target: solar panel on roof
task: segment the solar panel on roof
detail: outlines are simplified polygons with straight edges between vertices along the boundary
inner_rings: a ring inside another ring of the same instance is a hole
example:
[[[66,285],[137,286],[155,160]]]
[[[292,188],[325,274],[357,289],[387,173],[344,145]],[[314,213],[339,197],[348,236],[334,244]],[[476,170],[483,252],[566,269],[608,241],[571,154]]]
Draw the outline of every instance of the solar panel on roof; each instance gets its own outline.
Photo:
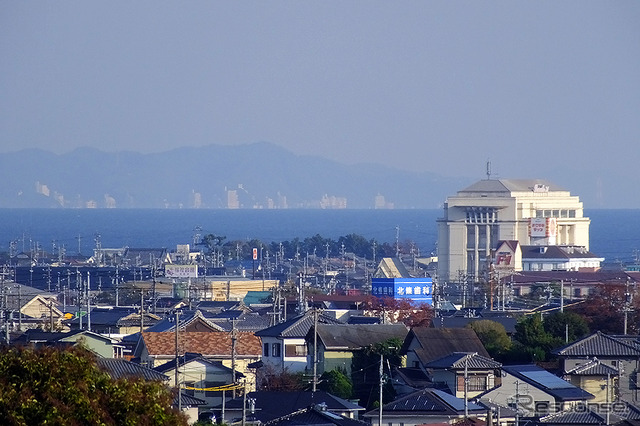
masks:
[[[546,371],[523,371],[519,373],[533,381],[542,385],[549,389],[554,389],[571,388],[574,386],[562,379]]]
[[[437,394],[438,396],[455,410],[460,411],[464,410],[465,406],[464,399],[459,398],[445,392],[435,389],[434,388],[433,393]],[[483,408],[478,405],[469,401],[466,407],[470,410],[478,410]]]

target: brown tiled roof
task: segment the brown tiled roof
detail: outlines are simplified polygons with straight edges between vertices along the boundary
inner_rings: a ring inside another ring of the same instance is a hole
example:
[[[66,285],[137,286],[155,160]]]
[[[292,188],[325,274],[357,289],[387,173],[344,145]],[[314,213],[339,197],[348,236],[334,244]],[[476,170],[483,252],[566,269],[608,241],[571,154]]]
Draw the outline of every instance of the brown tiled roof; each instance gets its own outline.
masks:
[[[179,344],[179,353],[192,352],[201,354],[206,357],[214,356],[231,357],[232,349],[232,340],[231,333],[221,332],[181,332],[178,334]],[[142,332],[142,338],[150,356],[167,355],[174,355],[176,335],[174,332]],[[260,356],[262,351],[260,338],[249,332],[238,332],[236,343],[236,355],[240,357],[245,356],[255,357]]]

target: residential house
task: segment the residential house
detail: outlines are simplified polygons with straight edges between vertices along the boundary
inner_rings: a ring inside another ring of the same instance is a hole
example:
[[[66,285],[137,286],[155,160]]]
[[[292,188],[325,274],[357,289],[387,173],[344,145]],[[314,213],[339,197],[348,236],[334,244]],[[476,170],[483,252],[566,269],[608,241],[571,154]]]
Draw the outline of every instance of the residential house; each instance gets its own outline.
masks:
[[[22,334],[14,343],[39,347],[46,346],[63,348],[73,346],[81,346],[92,352],[100,357],[107,358],[119,358],[123,356],[122,346],[118,345],[117,341],[106,336],[86,330],[78,330],[67,332],[44,332],[39,330],[31,329]]]
[[[181,315],[178,315],[178,328],[180,332],[216,332],[225,331],[223,327],[210,320],[210,316],[198,309],[191,311],[183,311]],[[176,326],[176,317],[169,316],[146,330],[150,332],[175,332]]]
[[[308,352],[307,370],[313,370],[314,356],[317,364],[317,374],[320,375],[324,372],[339,369],[344,371],[350,377],[352,360],[355,352],[360,351],[368,346],[394,338],[403,341],[409,331],[403,323],[396,324],[318,324],[317,329],[311,328],[306,337]],[[318,353],[314,353],[314,342],[317,342]]]
[[[312,405],[276,419],[264,423],[264,425],[274,426],[297,425],[328,425],[347,426],[366,426],[368,423],[338,415],[328,410],[326,404],[321,403]]]
[[[500,276],[501,281],[510,285],[513,290],[514,296],[519,297],[529,295],[533,295],[537,289],[543,289],[548,286],[555,287],[559,292],[562,287],[562,291],[567,302],[583,299],[594,292],[600,287],[604,285],[617,285],[621,286],[636,283],[639,278],[638,274],[634,272],[616,271],[606,271],[602,270],[594,271],[525,271],[512,275]]]
[[[429,371],[431,379],[436,385],[444,385],[449,392],[456,397],[469,399],[487,391],[501,384],[501,364],[489,358],[474,353],[462,352],[455,352],[444,357],[437,359],[426,364],[425,368]]]
[[[573,425],[577,426],[600,425],[633,426],[640,426],[640,408],[623,401],[617,401],[608,406],[597,404],[591,404],[575,407],[571,409],[547,415],[540,418],[536,425],[545,426],[568,426]]]
[[[594,395],[593,402],[604,403],[612,402],[617,399],[618,380],[620,373],[619,369],[595,358],[590,360],[571,369],[564,374],[563,378],[578,387],[585,390]]]
[[[456,352],[476,353],[481,356],[488,358],[490,357],[477,335],[472,329],[464,328],[441,328],[417,327],[410,330],[405,339],[401,351],[401,355],[406,355],[406,367],[420,368],[426,371],[426,365],[430,362],[444,357]]]
[[[86,312],[68,322],[69,326],[72,330],[87,329],[89,326],[92,331],[103,334],[120,334],[125,335],[139,332],[141,327],[145,329],[158,323],[162,318],[149,312],[144,312],[141,320],[140,315],[139,308],[134,307],[110,306],[93,306],[88,314]]]
[[[476,397],[480,401],[485,401],[507,406],[520,412],[523,417],[540,417],[548,414],[570,409],[586,402],[593,400],[594,396],[588,392],[536,365],[516,365],[502,366],[502,375],[500,385]]]
[[[315,392],[305,391],[263,391],[249,392],[246,399],[252,402],[251,421],[266,423],[318,404],[324,404],[328,412],[350,419],[356,419],[364,412],[365,408],[329,393],[319,390]],[[224,408],[225,412],[221,416],[222,421],[229,424],[234,420],[242,417],[244,398],[240,397],[228,402]],[[217,410],[223,409],[220,405]]]
[[[306,370],[307,366],[307,350],[306,337],[309,331],[314,324],[314,311],[310,311],[273,326],[266,328],[255,333],[261,340],[262,344],[262,360],[266,368],[274,372],[286,371],[293,372],[301,372]],[[317,318],[317,324],[340,324],[342,323],[323,313],[318,313]]]
[[[64,319],[64,314],[60,309],[55,294],[28,286],[12,282],[6,282],[2,284],[3,298],[3,304],[8,315],[9,327],[9,331],[18,333],[25,330],[37,328],[50,330],[50,331],[62,329],[61,321]]]
[[[154,368],[175,359],[177,353],[183,355],[188,352],[201,354],[205,358],[211,361],[220,361],[223,365],[243,374],[249,387],[253,388],[255,384],[255,371],[248,365],[260,360],[261,356],[260,339],[252,333],[246,332],[227,333],[223,332],[187,332],[143,332],[134,352],[134,357],[143,365]],[[178,342],[178,349],[176,352],[176,338]]]
[[[210,408],[222,404],[223,398],[231,397],[231,392],[227,393],[225,389],[231,384],[238,382],[245,377],[242,373],[224,365],[221,361],[214,361],[196,353],[186,353],[178,358],[178,380],[184,392],[189,395],[203,400],[205,403],[202,408]],[[166,375],[170,386],[176,387],[176,358],[152,369],[156,372]]]
[[[536,245],[530,246],[521,246],[522,250],[522,271],[595,271],[599,270],[604,258],[595,255],[583,246]]]
[[[635,404],[640,401],[639,387],[637,381],[638,372],[640,361],[640,343],[638,343],[637,336],[622,336],[608,335],[600,332],[596,332],[561,348],[553,352],[559,357],[563,373],[567,374],[578,367],[595,358],[602,364],[610,366],[617,370],[617,395],[622,399]]]
[[[382,406],[382,425],[395,425],[412,426],[428,424],[449,424],[462,420],[466,417],[473,418],[486,418],[487,414],[486,408],[473,402],[467,402],[441,390],[426,388],[401,397]],[[374,426],[380,426],[380,409],[374,409],[364,414],[364,420]]]

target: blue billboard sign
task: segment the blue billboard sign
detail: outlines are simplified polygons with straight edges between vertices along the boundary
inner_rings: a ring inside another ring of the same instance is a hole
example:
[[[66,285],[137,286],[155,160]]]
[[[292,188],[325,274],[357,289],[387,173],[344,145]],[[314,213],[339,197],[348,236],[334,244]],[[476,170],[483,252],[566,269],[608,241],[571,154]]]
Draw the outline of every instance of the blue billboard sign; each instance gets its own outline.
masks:
[[[409,299],[416,302],[432,304],[433,283],[431,278],[372,278],[372,295],[379,297],[391,297],[395,299]]]

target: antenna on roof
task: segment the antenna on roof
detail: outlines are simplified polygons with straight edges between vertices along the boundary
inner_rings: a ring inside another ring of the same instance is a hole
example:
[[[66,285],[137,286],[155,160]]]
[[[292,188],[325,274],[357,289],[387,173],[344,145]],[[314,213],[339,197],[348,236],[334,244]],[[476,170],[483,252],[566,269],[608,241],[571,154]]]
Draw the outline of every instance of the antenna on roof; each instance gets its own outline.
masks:
[[[490,180],[491,178],[491,164],[490,160],[487,160],[486,165],[486,170],[487,180]]]

